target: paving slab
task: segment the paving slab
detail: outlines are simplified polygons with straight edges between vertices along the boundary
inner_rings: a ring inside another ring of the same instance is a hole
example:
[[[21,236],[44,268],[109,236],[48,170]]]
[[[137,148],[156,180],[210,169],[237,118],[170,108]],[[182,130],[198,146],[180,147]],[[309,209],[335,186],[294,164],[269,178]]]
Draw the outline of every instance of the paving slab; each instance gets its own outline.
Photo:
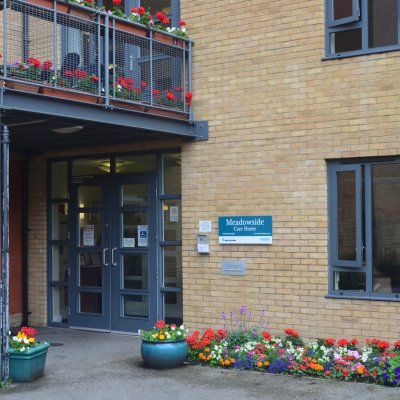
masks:
[[[140,338],[135,336],[78,330],[53,328],[40,328],[40,339],[51,343],[47,358],[45,373],[43,377],[31,383],[15,383],[4,389],[0,389],[0,400],[87,400],[93,398],[97,400],[129,400],[133,399],[160,400],[217,400],[226,399],[233,400],[254,399],[277,400],[335,400],[340,399],[353,400],[400,400],[400,389],[375,385],[264,373],[207,367],[196,365],[185,365],[176,369],[162,370],[154,370],[144,366],[140,354]]]

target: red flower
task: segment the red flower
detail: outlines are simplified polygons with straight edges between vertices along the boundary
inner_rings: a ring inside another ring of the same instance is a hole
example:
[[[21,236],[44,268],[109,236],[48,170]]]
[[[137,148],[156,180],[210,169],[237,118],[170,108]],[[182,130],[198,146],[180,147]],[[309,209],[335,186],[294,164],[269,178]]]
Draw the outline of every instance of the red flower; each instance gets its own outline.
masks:
[[[300,336],[299,335],[298,332],[290,328],[288,328],[284,330],[284,333],[289,336],[296,337]]]
[[[95,75],[93,75],[92,74],[91,79],[93,82],[98,82],[99,81],[99,77]]]
[[[213,339],[215,336],[215,335],[214,331],[210,328],[208,328],[208,330],[207,328],[203,334],[203,338]]]
[[[52,66],[52,62],[48,60],[46,61],[42,64],[43,71],[44,70],[49,70]]]
[[[267,341],[268,339],[268,341],[272,339],[272,337],[269,333],[269,332],[264,331],[260,333],[262,334],[262,335]]]
[[[65,70],[64,75],[70,77],[71,77],[75,74],[70,70]]]
[[[325,375],[328,376],[332,373],[328,370],[329,371],[325,371]]]
[[[341,339],[337,341],[337,345],[341,347],[346,347],[348,343],[347,339],[343,338],[344,339]]]
[[[173,93],[171,92],[167,92],[166,94],[166,98],[173,101],[177,100],[177,99]]]
[[[161,92],[157,89],[153,89],[152,93],[153,95],[154,96],[159,97],[160,93]]]
[[[399,348],[400,346],[400,341],[396,341],[394,344],[395,349],[396,348]]]
[[[120,5],[122,2],[122,0],[112,0],[112,3],[115,5]]]
[[[389,342],[385,341],[378,341],[377,345],[379,349],[385,350],[389,348],[390,346]]]
[[[140,81],[139,84],[140,85],[143,87],[146,87],[147,86],[147,82],[143,81]]]
[[[141,16],[143,16],[145,13],[145,8],[141,6],[141,8],[140,6],[137,10],[137,13]]]
[[[161,329],[165,326],[165,324],[163,320],[161,320],[155,323],[155,327]]]
[[[357,346],[359,343],[359,341],[355,339],[351,340],[350,339],[349,344],[352,345]]]
[[[182,87],[178,86],[177,87],[176,86],[174,90],[178,92],[181,92],[182,91]]]
[[[324,345],[333,346],[335,342],[336,341],[332,338],[326,338],[324,341]]]
[[[74,72],[74,76],[79,79],[86,78],[87,76],[87,72],[82,70],[75,70]]]
[[[186,22],[183,20],[179,20],[178,24],[180,24],[178,25],[182,27],[186,25]]]

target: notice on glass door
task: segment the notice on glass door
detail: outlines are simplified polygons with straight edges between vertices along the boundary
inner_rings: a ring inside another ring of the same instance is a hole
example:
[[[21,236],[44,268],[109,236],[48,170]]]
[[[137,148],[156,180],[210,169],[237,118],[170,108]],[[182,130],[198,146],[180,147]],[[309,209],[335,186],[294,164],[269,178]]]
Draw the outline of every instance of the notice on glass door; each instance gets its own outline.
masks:
[[[83,246],[94,246],[94,225],[84,225],[83,228]]]
[[[138,225],[138,247],[147,247],[148,245],[148,226],[146,225]]]
[[[177,206],[171,206],[170,209],[170,222],[179,222],[179,207]]]
[[[135,238],[123,238],[123,247],[127,248],[128,247],[135,247]]]

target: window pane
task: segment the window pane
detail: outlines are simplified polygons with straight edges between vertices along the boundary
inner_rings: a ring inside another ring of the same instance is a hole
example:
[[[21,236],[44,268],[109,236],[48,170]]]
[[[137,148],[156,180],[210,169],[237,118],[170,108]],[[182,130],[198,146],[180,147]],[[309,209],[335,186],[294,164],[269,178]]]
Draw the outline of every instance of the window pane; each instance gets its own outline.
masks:
[[[181,217],[181,200],[169,200],[163,202],[163,241],[178,241],[182,240]]]
[[[374,291],[383,292],[400,292],[400,209],[399,205],[400,191],[400,164],[387,164],[383,165],[373,165],[372,169],[373,227],[373,287]]]
[[[338,239],[337,248],[338,246],[338,259],[356,261],[356,176],[354,171],[337,172],[337,197]]]
[[[341,18],[351,17],[353,14],[353,1],[351,0],[333,0],[333,10],[334,20],[343,19]]]
[[[53,162],[52,165],[52,199],[63,199],[68,197],[67,173],[67,162]]]
[[[164,264],[164,287],[175,287],[182,288],[182,248],[179,246],[166,246],[163,248]]]
[[[369,47],[373,48],[393,45],[397,45],[397,30],[398,32],[397,23],[398,13],[397,4],[397,0],[369,0]]]
[[[163,194],[181,194],[181,154],[167,154],[163,156]]]
[[[102,293],[82,292],[80,293],[79,294],[79,312],[84,313],[88,313],[101,314],[102,312]]]
[[[166,14],[170,14],[171,12],[171,0],[141,0],[140,3],[147,11],[148,7],[153,14],[157,11],[161,11],[165,13]]]
[[[68,236],[67,218],[68,214],[68,203],[52,203],[52,232],[51,236],[52,240],[67,240]]]
[[[89,176],[94,175],[105,174],[110,172],[110,158],[104,158],[102,159],[77,159],[72,162],[72,176]]]
[[[67,288],[65,287],[57,286],[52,288],[52,322],[57,323],[64,323],[68,322],[68,301]]]
[[[354,30],[349,30],[337,32],[331,34],[331,53],[340,53],[352,51],[361,50],[362,48],[362,36],[361,29],[352,29]]]
[[[61,245],[57,244],[51,246],[52,258],[52,273],[51,280],[56,281],[67,282],[68,278],[68,247],[65,245]]]
[[[365,278],[365,274],[360,272],[335,272],[335,290],[344,290],[365,291],[366,289]]]
[[[173,292],[164,292],[163,296],[164,306],[164,310],[165,322],[169,324],[175,323],[177,325],[181,325],[183,321],[183,309],[182,294],[181,292],[177,293]]]
[[[80,186],[78,190],[79,190],[78,199],[78,207],[83,208],[92,208],[101,207],[102,191],[100,186]]]
[[[122,256],[123,274],[123,289],[131,289],[148,290],[148,258],[146,254],[132,254],[130,255],[126,254]]]
[[[122,235],[122,247],[148,247],[148,216],[147,212],[123,212],[122,215],[122,222],[121,226],[123,230]],[[147,236],[143,239],[139,233],[145,232],[147,231]]]
[[[122,206],[139,206],[146,207],[148,204],[148,184],[131,184],[129,185],[124,185],[121,187],[122,193]]]
[[[128,173],[149,172],[153,172],[157,170],[157,159],[155,155],[143,155],[139,156],[134,156],[116,157],[116,173]]]
[[[127,317],[138,317],[147,318],[149,313],[148,312],[148,296],[140,295],[122,295],[122,309],[123,311],[122,316]]]
[[[102,287],[102,263],[101,259],[102,255],[100,252],[86,252],[84,253],[80,253],[79,280],[79,285],[82,286],[98,287]]]
[[[93,246],[101,246],[101,238],[102,240],[101,231],[102,226],[101,219],[101,213],[79,213],[79,229],[80,237],[79,246],[86,246],[84,247]]]

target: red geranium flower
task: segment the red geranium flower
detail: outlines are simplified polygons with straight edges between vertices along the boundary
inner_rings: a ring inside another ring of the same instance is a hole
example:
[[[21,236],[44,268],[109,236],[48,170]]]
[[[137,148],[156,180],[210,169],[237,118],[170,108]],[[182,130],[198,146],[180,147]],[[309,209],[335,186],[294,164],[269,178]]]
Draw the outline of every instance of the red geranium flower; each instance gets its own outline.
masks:
[[[289,336],[296,337],[300,336],[299,335],[298,332],[290,328],[288,328],[284,330],[284,333]]]
[[[165,324],[163,320],[161,320],[155,323],[155,327],[161,329],[165,326]]]
[[[44,70],[49,70],[52,66],[52,62],[48,60],[46,61],[42,64],[43,71]]]

